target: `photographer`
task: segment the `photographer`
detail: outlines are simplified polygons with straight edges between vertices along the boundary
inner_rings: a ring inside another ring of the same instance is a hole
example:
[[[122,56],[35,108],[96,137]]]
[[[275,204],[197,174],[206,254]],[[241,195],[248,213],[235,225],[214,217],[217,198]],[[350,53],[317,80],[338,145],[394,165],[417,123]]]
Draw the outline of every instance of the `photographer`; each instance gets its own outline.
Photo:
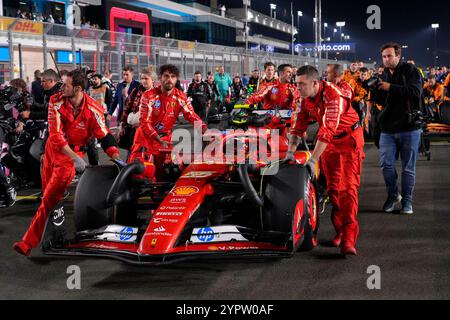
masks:
[[[28,93],[25,80],[16,78],[18,79],[13,79],[10,83],[11,87],[15,89],[16,93],[12,99],[14,103],[16,109],[19,114],[15,128],[14,133],[18,134],[22,132],[27,119],[29,119],[31,102],[30,94]],[[11,113],[11,119],[13,116]]]
[[[0,91],[1,110],[0,115],[1,124],[0,129],[0,147],[5,141],[9,144],[14,139],[14,135],[23,131],[26,120],[29,115],[30,101],[29,94],[26,90],[26,84],[24,80],[20,79],[13,79],[10,83],[10,87],[6,87]],[[16,197],[16,192],[8,177],[7,176],[2,163],[0,163],[0,208],[6,208],[11,206],[15,203]],[[13,108],[15,108],[20,115],[17,120],[17,123],[13,115]]]
[[[384,211],[389,213],[394,211],[395,205],[401,201],[402,205],[401,214],[413,214],[413,192],[415,184],[415,178],[416,162],[419,149],[422,126],[420,116],[422,89],[422,80],[419,70],[412,64],[401,62],[401,46],[395,43],[389,43],[382,46],[381,52],[385,69],[380,78],[371,90],[373,100],[382,106],[382,110],[378,116],[381,133],[380,140],[380,162],[388,193],[388,197],[383,207]],[[397,173],[394,165],[399,154],[402,164],[402,188],[400,196],[397,185]]]

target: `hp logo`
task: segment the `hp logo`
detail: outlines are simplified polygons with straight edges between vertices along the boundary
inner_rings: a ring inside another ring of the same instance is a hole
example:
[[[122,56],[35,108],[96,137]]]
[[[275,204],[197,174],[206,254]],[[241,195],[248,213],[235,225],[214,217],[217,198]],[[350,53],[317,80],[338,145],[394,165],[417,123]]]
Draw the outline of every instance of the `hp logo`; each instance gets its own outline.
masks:
[[[199,229],[197,237],[200,241],[205,242],[211,242],[214,238],[214,232],[211,228],[207,227]]]
[[[130,227],[124,227],[120,232],[120,240],[125,241],[131,239],[133,235],[133,229]]]

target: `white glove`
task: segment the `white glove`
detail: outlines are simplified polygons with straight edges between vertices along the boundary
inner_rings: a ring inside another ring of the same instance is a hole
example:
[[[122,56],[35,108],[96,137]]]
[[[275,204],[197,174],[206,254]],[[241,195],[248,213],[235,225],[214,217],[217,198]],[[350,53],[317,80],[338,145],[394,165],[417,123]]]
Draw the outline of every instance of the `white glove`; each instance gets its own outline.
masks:
[[[73,160],[75,167],[75,172],[79,174],[83,173],[86,170],[87,164],[80,156],[78,156],[73,159]]]

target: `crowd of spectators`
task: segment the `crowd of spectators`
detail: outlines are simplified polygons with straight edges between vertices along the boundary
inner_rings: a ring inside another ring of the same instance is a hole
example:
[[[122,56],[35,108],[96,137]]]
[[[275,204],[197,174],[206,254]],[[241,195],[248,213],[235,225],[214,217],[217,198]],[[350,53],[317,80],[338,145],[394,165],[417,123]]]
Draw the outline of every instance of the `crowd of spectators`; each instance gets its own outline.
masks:
[[[64,19],[56,16],[54,18],[52,14],[45,15],[41,13],[35,13],[24,11],[20,11],[22,10],[18,9],[15,16],[17,18],[39,22],[45,22],[55,24],[64,24],[66,23]]]

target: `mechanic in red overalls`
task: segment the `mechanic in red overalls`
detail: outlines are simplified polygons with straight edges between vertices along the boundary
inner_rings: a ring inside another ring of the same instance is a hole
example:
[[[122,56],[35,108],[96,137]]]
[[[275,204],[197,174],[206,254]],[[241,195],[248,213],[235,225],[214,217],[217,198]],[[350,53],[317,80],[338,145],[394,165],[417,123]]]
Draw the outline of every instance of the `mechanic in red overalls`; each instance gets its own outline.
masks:
[[[296,87],[291,82],[293,75],[293,67],[288,64],[278,66],[278,71],[279,79],[261,86],[261,89],[255,94],[246,100],[246,104],[252,105],[253,104],[257,104],[261,101],[263,101],[263,110],[272,110],[277,107],[281,110],[294,110],[300,99],[300,95]],[[276,116],[272,116],[272,121],[265,127],[269,129],[280,129],[281,120]],[[279,136],[287,136],[288,131],[283,125]]]
[[[279,77],[278,81],[274,81],[267,84],[263,84],[259,91],[246,100],[246,104],[251,104],[249,105],[257,104],[261,101],[263,101],[263,110],[271,110],[278,106],[281,109],[290,109],[294,110],[297,103],[300,98],[298,91],[295,85],[291,84],[291,80],[293,75],[292,66],[288,64],[278,66],[278,71]]]
[[[355,94],[353,88],[344,79],[344,74],[342,65],[338,64],[328,64],[326,69],[327,75],[327,81],[333,83],[339,87],[342,93],[343,93],[352,101],[354,100]]]
[[[332,243],[336,246],[340,246],[342,254],[356,255],[355,246],[359,231],[357,219],[358,205],[358,191],[364,154],[363,149],[364,144],[363,131],[360,126],[358,114],[351,106],[351,100],[336,85],[321,80],[317,69],[312,66],[304,66],[298,70],[296,80],[297,86],[303,99],[294,113],[292,123],[288,154],[286,158],[291,160],[301,138],[307,129],[311,117],[319,122],[319,129],[317,143],[311,158],[306,164],[315,177],[317,165],[320,158],[323,171],[327,180],[327,191],[333,206],[332,221],[337,234]]]
[[[85,93],[86,79],[84,73],[79,70],[74,70],[64,77],[62,92],[51,97],[48,112],[48,125],[49,135],[46,145],[43,162],[42,179],[43,197],[39,208],[32,221],[28,230],[20,242],[14,244],[13,249],[19,253],[29,257],[33,248],[37,247],[41,240],[49,213],[62,199],[64,193],[72,181],[76,172],[80,173],[84,171],[86,166],[83,149],[94,136],[98,139],[106,153],[113,159],[119,159],[119,152],[114,138],[110,133],[105,125],[103,108]]]
[[[130,163],[136,159],[146,164],[146,170],[142,176],[153,180],[156,170],[154,164],[160,164],[158,167],[160,170],[164,155],[160,154],[159,150],[167,148],[171,141],[173,128],[181,112],[184,118],[196,126],[200,126],[203,133],[207,130],[207,126],[194,111],[192,106],[185,93],[174,87],[179,77],[179,69],[173,65],[162,65],[159,70],[159,74],[161,85],[145,92],[141,98],[140,117],[140,123],[135,136],[134,142],[129,160]],[[160,178],[158,172],[156,172],[157,178]]]

